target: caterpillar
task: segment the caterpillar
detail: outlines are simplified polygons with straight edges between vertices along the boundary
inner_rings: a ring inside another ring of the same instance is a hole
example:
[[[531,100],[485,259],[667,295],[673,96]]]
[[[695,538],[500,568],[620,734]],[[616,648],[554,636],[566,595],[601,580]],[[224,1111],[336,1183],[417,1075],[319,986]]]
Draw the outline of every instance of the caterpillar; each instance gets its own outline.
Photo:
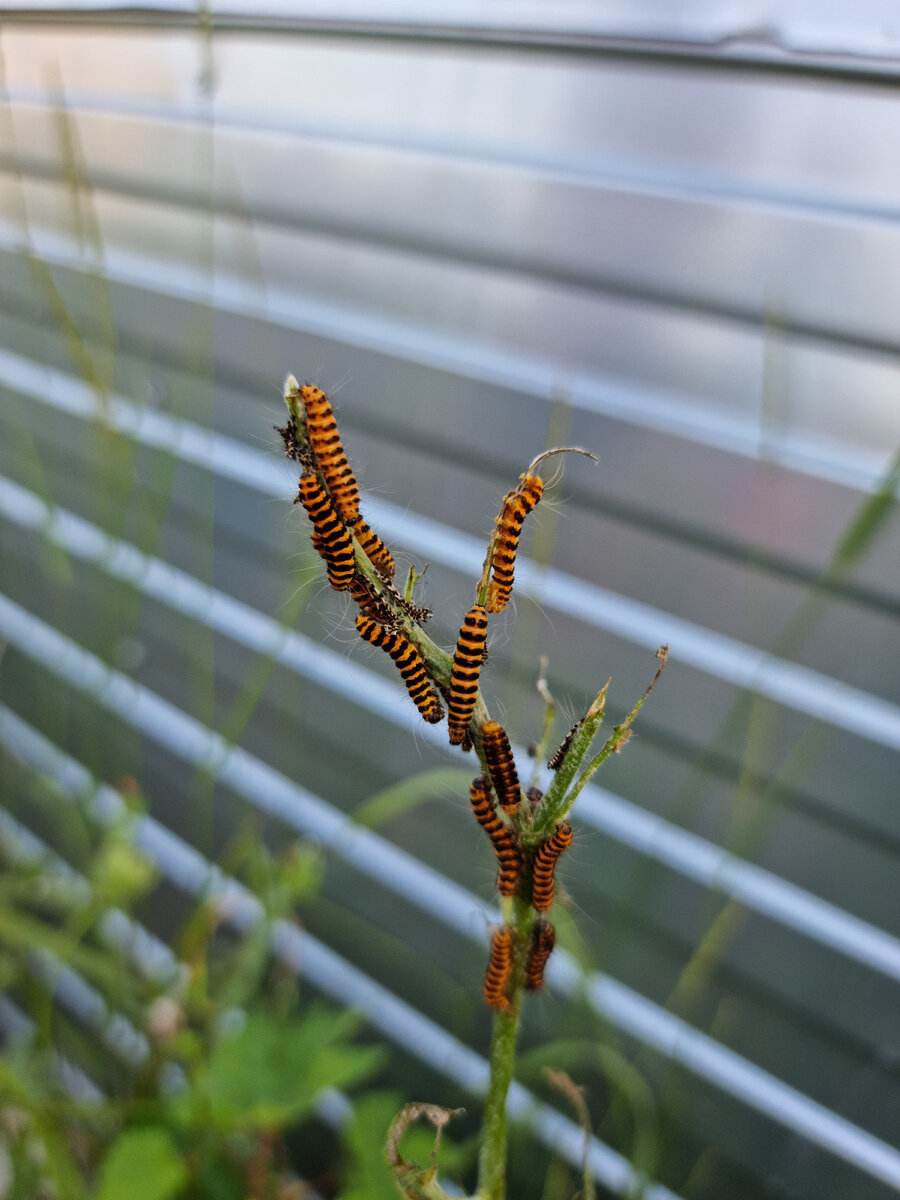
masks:
[[[544,973],[547,961],[555,946],[556,936],[553,926],[547,921],[539,918],[534,924],[526,963],[524,987],[528,990],[535,991],[540,990],[544,981]]]
[[[411,698],[426,721],[433,724],[441,721],[444,715],[439,696],[429,681],[424,662],[418,651],[404,632],[388,628],[361,613],[356,617],[356,627],[361,637],[369,643],[381,648],[392,657],[399,669]]]
[[[525,518],[541,499],[544,484],[539,476],[528,475],[523,477],[518,488],[507,498],[498,521],[498,533],[492,560],[492,576],[488,591],[486,607],[489,613],[502,612],[508,601],[512,591],[516,551]]]
[[[483,993],[487,1004],[501,1012],[510,1009],[510,1001],[506,993],[512,962],[512,941],[510,928],[504,926],[493,935],[489,961],[483,983]]]
[[[470,784],[470,800],[476,819],[487,834],[493,846],[498,862],[497,890],[504,896],[515,896],[521,863],[521,854],[512,833],[500,820],[493,805],[487,780],[481,775]]]
[[[371,587],[368,581],[361,574],[355,573],[351,581],[350,588],[350,594],[364,616],[369,617],[382,624],[388,623],[391,618],[389,611]]]
[[[483,605],[475,604],[467,613],[460,630],[453,661],[449,687],[448,710],[449,739],[451,744],[463,743],[474,710],[478,689],[478,679],[485,651],[487,616]]]
[[[428,608],[414,605],[403,596],[391,581],[384,581],[383,590],[390,598],[393,605],[402,609],[410,618],[418,624],[423,623],[431,617],[432,611]]]
[[[538,846],[534,853],[532,869],[532,905],[539,912],[547,911],[553,903],[555,884],[555,868],[557,859],[570,846],[573,839],[573,830],[569,822],[565,821],[557,827],[553,835]]]
[[[518,811],[521,798],[519,781],[508,738],[504,729],[495,721],[484,722],[481,729],[483,750],[489,767],[491,779],[500,804],[506,814],[512,816]]]
[[[575,735],[584,722],[584,718],[581,718],[573,724],[565,736],[559,747],[549,761],[547,765],[550,770],[558,771],[573,740]]]
[[[329,582],[334,589],[340,591],[349,589],[353,578],[355,561],[352,542],[331,501],[316,475],[305,470],[300,479],[297,499],[303,506],[313,524],[312,544],[326,563]]]
[[[359,515],[355,520],[350,523],[350,529],[360,544],[365,553],[381,577],[386,580],[392,579],[395,571],[395,566],[393,557],[381,539]]]
[[[351,524],[359,515],[359,490],[342,445],[332,407],[327,395],[315,385],[305,384],[299,389],[306,416],[306,425],[311,448],[330,492],[336,508],[344,522]]]
[[[303,448],[298,433],[296,423],[293,416],[290,416],[284,427],[277,425],[273,427],[281,436],[286,457],[295,461],[299,459]]]

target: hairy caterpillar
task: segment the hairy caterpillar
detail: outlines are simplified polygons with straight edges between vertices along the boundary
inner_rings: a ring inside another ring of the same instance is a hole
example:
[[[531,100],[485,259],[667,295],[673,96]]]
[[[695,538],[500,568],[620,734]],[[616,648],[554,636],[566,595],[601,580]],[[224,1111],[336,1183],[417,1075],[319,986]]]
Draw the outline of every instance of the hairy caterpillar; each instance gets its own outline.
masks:
[[[406,634],[399,630],[389,628],[360,613],[356,619],[356,627],[361,637],[368,642],[381,648],[392,657],[399,669],[410,696],[426,721],[430,723],[440,723],[444,714],[439,696],[429,681],[424,662],[419,653]]]
[[[515,492],[508,497],[498,521],[499,530],[492,558],[492,576],[488,590],[486,607],[488,612],[495,613],[502,611],[509,599],[512,591],[516,551],[524,520],[541,499],[544,484],[539,476],[525,475]]]
[[[316,461],[322,472],[336,508],[344,522],[351,524],[359,515],[359,490],[342,445],[332,407],[327,395],[315,385],[305,384],[299,388],[306,416],[306,424],[310,445]]]
[[[484,723],[481,729],[483,750],[489,766],[492,783],[500,804],[506,814],[513,815],[518,811],[521,799],[520,785],[509,741],[504,729],[495,720]]]
[[[487,615],[483,605],[475,604],[466,614],[459,635],[454,656],[451,674],[448,703],[448,717],[449,739],[452,744],[459,744],[464,741],[476,702],[480,669],[484,657],[487,626]]]
[[[495,933],[492,941],[489,961],[483,983],[483,992],[486,1002],[492,1007],[501,1011],[509,1009],[510,1001],[506,993],[512,962],[511,947],[512,941],[510,928],[504,926]]]
[[[532,904],[537,911],[543,912],[549,909],[553,902],[555,886],[555,868],[558,857],[571,845],[573,838],[573,828],[566,820],[559,825],[551,836],[537,847],[534,853],[532,871]]]
[[[504,896],[513,896],[516,891],[518,877],[521,866],[521,853],[510,830],[503,824],[497,814],[491,799],[488,783],[485,777],[481,776],[472,782],[470,789],[470,800],[476,819],[491,840],[498,862],[497,890]]]
[[[318,477],[312,472],[304,471],[300,479],[297,500],[301,503],[313,524],[312,544],[326,563],[329,582],[334,589],[340,591],[349,589],[353,578],[355,562],[352,542],[328,495],[322,487]]]

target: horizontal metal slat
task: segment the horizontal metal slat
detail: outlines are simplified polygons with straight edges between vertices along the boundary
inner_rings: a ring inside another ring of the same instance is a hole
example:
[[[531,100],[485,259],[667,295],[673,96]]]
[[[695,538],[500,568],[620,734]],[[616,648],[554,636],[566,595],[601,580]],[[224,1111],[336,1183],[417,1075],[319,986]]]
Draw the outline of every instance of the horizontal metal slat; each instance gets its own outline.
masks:
[[[77,110],[68,113],[89,169],[93,198],[107,242],[123,242],[127,223],[103,218],[119,197],[198,214],[206,221],[213,210],[254,225],[264,277],[275,283],[279,264],[268,260],[262,230],[265,225],[537,278],[576,290],[592,289],[739,323],[761,324],[770,309],[781,328],[896,355],[900,342],[886,314],[893,264],[900,258],[894,208],[875,219],[813,201],[784,205],[763,193],[749,196],[602,177],[592,179],[590,169],[562,171],[517,162],[487,161],[322,138],[228,127],[195,121],[159,121]],[[20,149],[12,161],[7,149],[6,170],[17,164],[35,225],[41,224],[37,179],[61,178],[74,169],[59,158],[57,110],[22,104],[14,115]],[[233,269],[227,241],[216,247],[217,269]],[[140,229],[133,229],[130,241],[139,245]]]
[[[488,1062],[307,933],[284,920],[273,924],[272,950],[299,975],[310,978],[316,986],[344,1004],[362,1010],[373,1025],[392,1040],[468,1090],[482,1094],[487,1082]],[[265,916],[259,900],[247,889],[170,832],[151,817],[143,816],[136,821],[136,844],[156,862],[172,882],[196,896],[216,897],[228,922],[245,933]],[[96,788],[88,772],[4,707],[0,705],[0,739],[9,749],[21,754],[38,769],[49,774],[71,795],[91,795],[105,820],[121,814],[123,803],[115,791],[103,783]],[[548,1106],[538,1103],[521,1084],[513,1082],[507,1107],[511,1118],[525,1120],[548,1146],[577,1166],[584,1160],[584,1137],[580,1128]],[[594,1137],[589,1144],[589,1163],[597,1178],[618,1191],[633,1185],[636,1179],[632,1168],[622,1157]],[[658,1183],[646,1188],[647,1200],[678,1200],[677,1196]]]
[[[892,73],[894,47],[889,0],[866,0],[856,20],[838,20],[830,9],[826,21],[802,2],[722,8],[712,0],[698,0],[663,14],[658,4],[595,5],[583,0],[569,0],[548,10],[543,5],[512,0],[497,0],[487,9],[473,0],[446,0],[427,9],[399,0],[343,0],[324,13],[321,5],[302,0],[270,0],[263,9],[248,9],[245,0],[218,0],[206,16],[211,29],[264,29],[275,32],[343,34],[347,36],[453,40],[464,43],[484,42],[493,47],[520,46],[567,48],[582,52],[721,60],[723,67],[738,70],[742,64],[794,73],[820,71],[876,80]],[[61,22],[148,23],[197,26],[197,10],[185,0],[150,0],[138,10],[96,0],[76,0],[54,5],[51,0],[22,0],[8,12],[12,18],[34,22],[36,12]]]
[[[79,688],[97,691],[102,702],[192,763],[218,768],[218,779],[280,817],[289,824],[295,824],[307,808],[314,815],[314,827],[344,854],[357,854],[364,841],[373,845],[383,840],[363,830],[354,830],[353,840],[334,839],[348,826],[343,816],[337,826],[320,801],[310,810],[311,796],[238,748],[223,746],[220,737],[104,664],[6,600],[0,602],[0,628],[13,644]],[[888,1182],[900,1181],[900,1154],[815,1103],[804,1107],[804,1096],[748,1063],[745,1077],[740,1058],[697,1030],[683,1040],[678,1019],[611,979],[597,976],[598,984],[588,991],[601,1014],[638,1038],[647,1038],[660,1052],[671,1052],[688,1070],[700,1069],[700,1074],[744,1099],[750,1094],[766,1104],[773,1087],[779,1103],[763,1109],[822,1146]],[[420,901],[433,907],[433,896],[444,889],[462,890],[403,855],[403,871],[390,870],[384,881],[389,887],[420,888],[409,880],[428,880]],[[446,924],[462,918],[462,931],[472,937],[473,931],[465,914],[481,906],[471,895],[462,894],[467,906],[440,905],[436,916]],[[567,990],[580,988],[580,973],[564,954],[559,954],[551,977]],[[356,859],[367,875],[374,869],[371,851]],[[690,1047],[696,1042],[703,1052],[696,1057]],[[484,941],[484,923],[475,934]],[[707,1074],[709,1055],[714,1065]]]
[[[454,273],[440,285],[448,323],[439,331],[424,322],[434,316],[420,290],[419,266],[394,278],[377,255],[371,263],[354,252],[351,266],[357,294],[352,306],[331,291],[340,244],[313,238],[298,259],[298,237],[281,238],[271,249],[272,258],[314,290],[301,292],[270,279],[263,295],[258,284],[218,270],[212,278],[204,268],[188,266],[207,239],[206,221],[198,216],[172,238],[172,228],[160,244],[160,258],[137,256],[107,245],[103,267],[104,278],[250,319],[281,323],[313,337],[393,355],[399,359],[547,398],[562,389],[576,406],[640,429],[650,429],[710,447],[869,490],[876,488],[894,449],[890,436],[872,436],[891,409],[891,365],[855,355],[845,359],[831,351],[799,348],[795,369],[809,382],[818,401],[835,411],[849,390],[867,410],[857,443],[842,418],[844,445],[814,429],[801,406],[801,420],[794,432],[771,436],[758,410],[766,332],[760,328],[742,337],[692,324],[681,314],[668,314],[658,324],[643,312],[636,324],[621,301],[614,305],[591,296],[583,310],[578,296],[533,296],[530,303],[551,315],[564,298],[571,337],[590,336],[605,365],[587,359],[562,371],[554,358],[557,351],[536,328],[530,345],[516,345],[522,331],[510,338],[522,299],[490,276],[480,276],[479,286],[496,292],[496,303],[476,313],[493,345],[475,337],[470,328],[472,279]],[[32,230],[33,249],[50,266],[92,271],[68,241]],[[409,292],[419,307],[387,314],[374,298],[386,290],[397,300]],[[666,385],[638,366],[631,349],[637,336],[643,344],[642,360],[665,368]],[[144,206],[130,217],[142,227],[148,248],[153,241],[156,216]],[[233,248],[243,240],[241,222],[221,235]],[[8,251],[18,246],[19,233],[9,227],[0,242]],[[362,308],[371,266],[372,312]],[[720,346],[720,354],[709,358],[711,340]],[[180,247],[181,257],[177,264],[168,256]],[[692,348],[703,347],[702,364]],[[468,314],[461,326],[455,314]]]
[[[343,838],[348,823],[300,788],[236,747],[228,748],[216,734],[103,663],[5,599],[0,599],[0,631],[19,649],[80,689],[93,692],[102,703],[194,765],[215,768],[219,779],[295,828],[300,820],[305,832],[316,832],[346,858],[350,854],[367,875],[379,867],[387,849],[403,869],[390,868],[384,880],[388,886],[422,893],[417,903],[439,909],[433,914],[446,924],[462,920],[461,932],[473,936],[468,914],[482,907],[479,901],[364,830],[352,830],[353,838]],[[588,992],[599,1013],[623,1029],[740,1098],[753,1097],[763,1111],[812,1141],[887,1183],[900,1184],[900,1153],[761,1070],[612,979],[596,975]],[[549,977],[571,994],[582,988],[580,972],[565,954],[557,954]],[[461,903],[437,904],[435,897],[446,893]],[[485,924],[480,923],[476,936],[483,942]],[[371,852],[374,845],[379,845],[377,860]]]
[[[518,569],[519,587],[540,597],[541,603],[652,650],[668,641],[672,657],[737,686],[757,691],[777,702],[828,723],[839,722],[858,736],[900,750],[900,707],[726,636],[699,627],[690,622],[553,569],[535,571],[524,561]],[[282,485],[268,457],[214,432],[150,409],[140,409],[120,397],[110,400],[108,412],[115,427],[146,444],[170,450],[184,460],[268,494],[282,496]],[[483,544],[447,526],[372,498],[367,505],[373,523],[390,541],[471,574],[483,557]],[[88,387],[57,372],[49,373],[4,353],[2,357],[7,381],[36,401],[88,418],[94,415],[96,400]]]
[[[277,622],[163,562],[143,554],[133,546],[111,539],[95,526],[61,509],[48,510],[38,497],[6,480],[0,480],[0,512],[7,519],[39,531],[50,520],[51,537],[64,549],[139,587],[141,591],[266,656],[272,655],[293,670],[423,738],[444,747],[444,732],[421,728],[421,723],[397,687],[363,667],[280,626]],[[900,941],[763,870],[739,859],[602,788],[591,785],[583,794],[577,809],[584,821],[708,887],[721,889],[753,909],[900,981]]]

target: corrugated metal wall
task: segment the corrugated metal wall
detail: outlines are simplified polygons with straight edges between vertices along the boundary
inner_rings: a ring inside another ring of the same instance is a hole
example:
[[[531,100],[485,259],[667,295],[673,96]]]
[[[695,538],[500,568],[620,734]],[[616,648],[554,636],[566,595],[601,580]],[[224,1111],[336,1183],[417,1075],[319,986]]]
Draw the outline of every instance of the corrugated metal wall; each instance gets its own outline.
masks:
[[[454,1103],[467,1079],[460,1044],[485,1052],[488,1020],[478,998],[493,872],[459,783],[364,839],[347,837],[340,820],[377,791],[435,767],[472,767],[416,720],[392,673],[354,637],[345,604],[320,583],[275,433],[288,370],[330,390],[365,493],[364,512],[404,561],[424,565],[434,638],[452,646],[500,496],[545,444],[580,444],[598,453],[599,467],[571,457],[530,535],[514,613],[493,632],[486,696],[522,747],[539,733],[536,660],[547,654],[562,728],[611,674],[610,713],[624,713],[656,669],[652,650],[668,641],[672,660],[629,748],[580,799],[561,928],[587,968],[585,988],[561,953],[550,992],[529,1005],[524,1046],[564,1036],[622,1044],[659,1097],[659,1181],[682,1197],[887,1197],[900,1186],[897,1001],[900,966],[898,752],[900,744],[897,487],[900,211],[898,71],[878,4],[855,25],[825,25],[799,2],[754,15],[700,4],[666,15],[649,6],[369,8],[293,4],[265,19],[230,5],[199,21],[188,11],[9,13],[0,26],[4,93],[0,107],[0,532],[2,551],[0,730],[6,753],[52,768],[52,743],[104,780],[139,775],[155,819],[211,858],[251,804],[267,815],[271,837],[308,832],[330,846],[324,895],[302,917],[323,948],[311,982],[344,999],[364,998],[380,1031],[429,1067],[433,1100]],[[609,1117],[602,1075],[586,1067],[599,1137],[628,1159],[630,1137]],[[274,661],[247,723],[236,715],[263,654]],[[212,799],[196,781],[209,757],[226,763]],[[618,1160],[598,1158],[598,1175],[610,1186]],[[211,731],[239,740],[231,757]]]

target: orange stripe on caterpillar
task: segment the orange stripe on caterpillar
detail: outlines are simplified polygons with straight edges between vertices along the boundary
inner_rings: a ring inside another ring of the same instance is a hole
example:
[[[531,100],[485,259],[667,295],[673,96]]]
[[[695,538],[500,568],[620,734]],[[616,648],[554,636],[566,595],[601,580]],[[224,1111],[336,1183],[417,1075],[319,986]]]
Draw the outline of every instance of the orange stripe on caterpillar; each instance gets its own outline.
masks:
[[[495,721],[484,722],[481,728],[483,750],[489,766],[492,783],[500,804],[507,815],[514,815],[518,810],[521,799],[520,785],[508,738],[504,729]]]
[[[573,838],[573,830],[570,823],[566,821],[559,825],[553,835],[538,846],[534,852],[532,868],[532,905],[539,912],[546,911],[552,906],[555,888],[555,869],[558,858],[571,845]]]
[[[468,730],[477,698],[479,674],[484,656],[487,626],[487,616],[483,605],[477,604],[472,606],[464,619],[459,635],[454,656],[449,687],[448,712],[449,739],[452,745],[462,743]]]
[[[306,471],[301,475],[297,500],[302,504],[313,525],[312,545],[326,562],[329,582],[334,589],[339,591],[349,589],[354,572],[355,561],[352,542],[329,497],[314,473]]]
[[[315,385],[305,384],[299,389],[305,412],[308,437],[317,464],[322,472],[336,508],[345,522],[352,523],[359,515],[359,490],[342,445],[332,407],[327,395]]]
[[[492,576],[488,591],[486,606],[488,613],[496,613],[502,611],[510,597],[513,585],[515,558],[519,539],[525,518],[542,498],[543,482],[539,476],[528,475],[523,477],[519,486],[507,499],[498,521],[498,533],[492,560]]]
[[[543,986],[546,963],[555,946],[556,936],[553,926],[547,921],[543,919],[538,919],[533,926],[526,965],[524,987],[528,990],[537,991]]]
[[[486,1002],[493,1008],[500,1011],[508,1010],[511,1002],[506,994],[512,963],[512,941],[510,928],[504,926],[495,933],[492,941],[489,961],[483,983],[483,992]]]
[[[470,784],[470,800],[476,819],[491,840],[498,862],[497,890],[504,896],[512,896],[516,893],[519,874],[521,867],[521,853],[511,832],[501,821],[493,805],[487,781],[484,776],[480,776]]]
[[[395,565],[393,557],[383,542],[360,516],[350,523],[350,529],[380,576],[387,580],[392,579],[395,572]]]
[[[429,680],[424,661],[406,634],[399,630],[390,629],[360,613],[356,619],[356,627],[361,637],[371,644],[381,648],[392,657],[400,672],[409,693],[424,719],[429,723],[439,723],[444,714],[440,698]]]

